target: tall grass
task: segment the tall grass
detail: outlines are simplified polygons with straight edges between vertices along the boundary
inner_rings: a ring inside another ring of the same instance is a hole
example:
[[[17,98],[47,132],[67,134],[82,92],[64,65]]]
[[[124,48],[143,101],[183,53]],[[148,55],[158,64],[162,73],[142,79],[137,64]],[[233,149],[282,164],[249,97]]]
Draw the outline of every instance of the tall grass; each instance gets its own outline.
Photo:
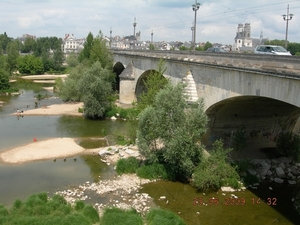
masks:
[[[136,173],[139,177],[147,179],[169,179],[168,174],[164,165],[156,163],[152,164],[146,165],[143,165],[136,170]]]
[[[146,216],[147,224],[150,225],[185,225],[184,221],[177,215],[174,213],[170,211],[159,209],[151,209],[149,213]]]
[[[6,209],[3,205],[0,205],[0,224],[3,225],[68,225],[91,225],[97,223],[99,220],[99,216],[97,211],[90,205],[86,205],[82,202],[77,202],[74,209],[70,204],[69,205],[63,197],[58,195],[54,195],[53,198],[49,199],[46,193],[40,193],[29,196],[24,202],[18,199],[14,203],[10,209]]]
[[[143,225],[143,220],[141,216],[134,210],[129,210],[125,211],[117,208],[108,208],[105,210],[100,222],[101,225]]]
[[[117,164],[116,165],[116,171],[118,174],[129,173],[135,173],[137,169],[139,166],[139,160],[134,157],[128,157],[130,158],[122,159],[118,160]]]

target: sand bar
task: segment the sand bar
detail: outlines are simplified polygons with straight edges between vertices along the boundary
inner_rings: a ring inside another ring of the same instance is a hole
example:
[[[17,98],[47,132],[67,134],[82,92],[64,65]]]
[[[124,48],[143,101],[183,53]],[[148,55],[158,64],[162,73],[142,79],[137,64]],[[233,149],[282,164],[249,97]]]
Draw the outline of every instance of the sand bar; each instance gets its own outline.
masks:
[[[72,156],[82,153],[86,150],[77,144],[73,138],[54,138],[52,139],[42,141],[38,141],[38,140],[23,146],[15,148],[0,152],[0,160],[6,163],[22,163],[40,160],[53,159]]]
[[[61,78],[65,78],[69,75],[68,74],[54,75],[48,74],[46,75],[35,75],[23,76],[20,78],[26,79],[30,79],[32,80],[43,79],[41,80],[46,79],[54,79],[59,77]]]
[[[82,113],[79,113],[78,110],[79,108],[83,108],[83,103],[65,103],[63,104],[56,104],[47,106],[43,106],[39,108],[36,109],[26,110],[22,113],[20,115],[63,115],[82,116]],[[13,113],[16,114],[18,113]]]

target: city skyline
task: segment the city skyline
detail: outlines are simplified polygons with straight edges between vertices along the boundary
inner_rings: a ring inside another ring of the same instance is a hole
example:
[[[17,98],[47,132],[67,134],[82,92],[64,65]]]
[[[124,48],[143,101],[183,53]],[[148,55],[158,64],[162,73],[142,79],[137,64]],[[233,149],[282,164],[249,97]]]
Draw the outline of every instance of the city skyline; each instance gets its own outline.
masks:
[[[104,35],[109,37],[112,29],[112,36],[122,36],[134,35],[134,18],[136,18],[135,32],[141,32],[141,40],[150,42],[153,30],[153,41],[191,41],[194,16],[192,5],[196,2],[192,0],[183,1],[179,0],[134,0],[122,1],[112,0],[108,2],[91,0],[87,2],[66,0],[62,2],[58,0],[0,0],[0,10],[2,17],[0,27],[0,33],[6,32],[9,37],[17,38],[25,34],[34,35],[38,37],[54,36],[64,38],[66,33],[73,34],[77,38],[85,38],[90,31],[96,36],[100,30]],[[254,0],[247,2],[237,2],[233,0],[209,0],[203,1],[197,0],[201,4],[197,14],[197,20],[196,43],[205,42],[229,44],[233,44],[238,24],[251,23],[251,37],[259,37],[262,31],[265,38],[285,40],[286,23],[283,19],[282,15],[287,13],[287,7],[289,3],[289,13],[294,14],[293,19],[289,21],[288,41],[293,42],[300,42],[300,0],[276,0],[272,1],[264,0]]]

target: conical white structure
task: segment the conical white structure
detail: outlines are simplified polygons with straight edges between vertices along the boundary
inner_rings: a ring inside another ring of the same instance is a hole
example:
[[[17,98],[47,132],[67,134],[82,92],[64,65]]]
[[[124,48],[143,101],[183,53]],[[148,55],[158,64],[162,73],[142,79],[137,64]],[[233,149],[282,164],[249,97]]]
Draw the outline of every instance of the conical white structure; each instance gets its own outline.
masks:
[[[192,75],[191,71],[188,71],[184,78],[183,77],[182,82],[186,84],[187,85],[184,89],[184,94],[186,95],[188,103],[189,102],[196,102],[198,100],[198,96],[195,82]]]

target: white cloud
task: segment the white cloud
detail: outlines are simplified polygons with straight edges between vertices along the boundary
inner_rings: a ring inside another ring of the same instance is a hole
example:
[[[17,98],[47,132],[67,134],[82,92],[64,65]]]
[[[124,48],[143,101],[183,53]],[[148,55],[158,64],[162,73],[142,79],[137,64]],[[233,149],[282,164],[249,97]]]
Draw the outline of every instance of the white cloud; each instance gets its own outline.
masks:
[[[106,35],[108,35],[111,27],[114,35],[125,36],[133,33],[133,21],[135,16],[137,21],[136,31],[141,31],[141,36],[143,40],[150,40],[152,29],[154,33],[154,40],[179,41],[190,41],[192,37],[191,26],[193,26],[194,14],[191,5],[195,3],[195,0],[131,0],[124,1],[116,0],[105,1],[93,0],[86,1],[72,0],[66,0],[62,1],[56,0],[0,0],[0,13],[3,21],[0,25],[0,33],[7,32],[8,35],[15,38],[25,33],[29,33],[38,36],[51,36],[64,37],[64,33],[74,33],[77,38],[87,37],[88,31],[97,34],[100,30]],[[200,8],[197,12],[197,41],[207,41],[228,44],[232,44],[238,24],[247,22],[251,23],[253,37],[258,37],[262,30],[265,36],[274,39],[285,39],[285,28],[286,24],[281,15],[286,13],[287,4],[290,4],[290,13],[295,14],[294,18],[289,22],[289,41],[299,42],[300,32],[300,0],[253,0],[249,1],[223,0],[198,0],[201,4]]]

